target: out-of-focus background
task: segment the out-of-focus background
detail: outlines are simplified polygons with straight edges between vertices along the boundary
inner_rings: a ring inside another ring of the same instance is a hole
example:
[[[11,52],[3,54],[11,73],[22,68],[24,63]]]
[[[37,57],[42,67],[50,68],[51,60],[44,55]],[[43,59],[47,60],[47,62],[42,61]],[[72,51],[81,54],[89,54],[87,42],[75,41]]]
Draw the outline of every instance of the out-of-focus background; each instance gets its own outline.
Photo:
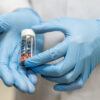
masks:
[[[16,90],[12,87],[9,88],[3,84],[1,80],[0,81],[0,100],[14,100],[15,94],[14,90]]]
[[[54,91],[52,87],[53,85],[54,84],[50,82],[45,80],[46,79],[44,79],[40,77],[39,77],[37,86],[36,91],[35,93],[29,94],[21,92],[15,88],[13,87],[9,87],[5,86],[3,82],[1,80],[0,83],[0,100],[60,100],[60,93],[56,91]]]

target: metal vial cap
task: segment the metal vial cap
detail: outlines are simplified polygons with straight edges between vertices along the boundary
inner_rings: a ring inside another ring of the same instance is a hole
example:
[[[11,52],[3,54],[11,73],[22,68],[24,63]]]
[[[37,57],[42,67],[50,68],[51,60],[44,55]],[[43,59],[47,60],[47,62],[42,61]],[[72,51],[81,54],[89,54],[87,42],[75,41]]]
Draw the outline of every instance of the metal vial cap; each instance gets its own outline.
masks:
[[[24,29],[23,31],[22,29],[21,36],[21,37],[29,35],[28,36],[36,37],[35,36],[35,32],[31,29]]]

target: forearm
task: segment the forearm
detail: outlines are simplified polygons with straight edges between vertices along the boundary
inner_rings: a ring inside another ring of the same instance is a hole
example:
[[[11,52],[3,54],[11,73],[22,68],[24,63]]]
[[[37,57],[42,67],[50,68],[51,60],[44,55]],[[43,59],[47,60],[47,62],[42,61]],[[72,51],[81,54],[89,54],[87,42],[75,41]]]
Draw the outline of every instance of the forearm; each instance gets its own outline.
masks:
[[[0,0],[0,13],[2,14],[3,13],[10,12],[19,8],[26,8],[24,7],[30,8],[31,7],[29,1],[27,0]]]

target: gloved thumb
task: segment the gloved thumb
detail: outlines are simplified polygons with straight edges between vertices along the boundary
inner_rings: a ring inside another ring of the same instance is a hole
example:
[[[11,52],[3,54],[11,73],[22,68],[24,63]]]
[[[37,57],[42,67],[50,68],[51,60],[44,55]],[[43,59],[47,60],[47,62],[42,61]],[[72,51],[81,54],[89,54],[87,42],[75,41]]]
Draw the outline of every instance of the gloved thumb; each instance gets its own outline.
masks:
[[[55,20],[53,20],[51,21],[45,22],[38,25],[33,26],[32,29],[38,34],[49,32],[56,31],[60,31],[64,33],[65,35],[67,33],[65,28],[63,26],[58,23],[57,24]]]

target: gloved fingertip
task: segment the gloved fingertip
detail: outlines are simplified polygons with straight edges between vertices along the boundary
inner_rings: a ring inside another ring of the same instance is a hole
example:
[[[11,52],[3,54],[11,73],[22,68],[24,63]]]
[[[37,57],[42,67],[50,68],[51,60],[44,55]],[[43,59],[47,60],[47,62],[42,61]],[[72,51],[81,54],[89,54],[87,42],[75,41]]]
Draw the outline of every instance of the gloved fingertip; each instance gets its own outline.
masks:
[[[27,59],[24,63],[25,65],[25,67],[30,68],[28,67],[34,68],[40,64],[41,62],[38,57],[39,56],[35,56],[34,59],[32,58]]]
[[[31,78],[32,84],[33,82],[35,86],[36,85],[38,81],[37,77],[36,76],[32,76]]]
[[[34,64],[32,60],[31,59],[30,57],[29,59],[27,59],[24,63],[26,68],[27,67],[32,67],[33,69],[34,65]]]
[[[32,84],[32,82],[30,82],[28,78],[23,74],[20,75],[18,72],[16,72],[15,77],[15,84],[16,88],[17,88],[21,91],[27,93],[33,93],[35,90],[35,86],[36,85]]]
[[[27,87],[28,91],[26,92],[28,93],[32,94],[31,93],[35,92],[35,80],[33,80],[34,82],[32,84],[32,80],[31,80],[26,77],[25,80]]]
[[[6,86],[12,86],[14,83],[14,79],[12,75],[9,70],[2,70],[0,73],[0,77],[3,81]]]
[[[45,22],[38,25],[32,27],[32,28],[35,32],[39,34],[48,32],[53,31],[57,30],[56,29],[55,25],[53,25],[53,22],[52,24],[49,20],[48,22]]]
[[[16,88],[23,92],[29,93],[28,92],[28,88],[27,84],[23,78],[24,77],[20,76],[17,72],[14,76],[15,79],[14,84]]]
[[[6,79],[2,78],[3,81],[6,86],[11,87],[14,83],[14,79],[11,77],[7,78]]]
[[[40,25],[35,25],[31,27],[33,28],[32,29],[35,31],[39,28],[40,28]]]
[[[32,27],[33,31],[37,32],[35,33],[40,33],[44,32],[44,27],[45,29],[44,25],[45,27],[45,23],[41,23],[43,24],[36,25]]]
[[[32,85],[28,86],[28,93],[30,94],[34,93],[36,89],[35,90],[35,86],[31,84]]]
[[[28,74],[28,76],[32,84],[36,85],[38,80],[36,75],[34,75],[34,73],[29,71]]]

